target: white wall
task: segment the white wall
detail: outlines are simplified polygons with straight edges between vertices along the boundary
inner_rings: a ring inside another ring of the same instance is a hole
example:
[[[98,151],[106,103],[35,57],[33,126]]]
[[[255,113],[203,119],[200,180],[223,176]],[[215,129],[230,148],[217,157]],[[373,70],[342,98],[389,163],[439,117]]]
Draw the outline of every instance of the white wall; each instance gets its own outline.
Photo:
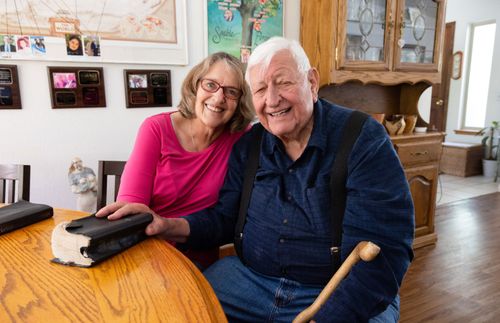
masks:
[[[492,71],[490,81],[490,86],[487,104],[487,108],[486,125],[490,125],[492,120],[500,120],[500,23],[500,1],[486,0],[478,0],[474,1],[464,0],[448,0],[446,11],[446,22],[456,21],[454,44],[454,51],[462,50],[465,55],[464,60],[467,60],[467,35],[469,25],[473,23],[494,20],[497,22],[497,29],[493,56]],[[460,110],[463,105],[463,96],[464,76],[458,80],[451,80],[448,108],[447,131],[447,136],[446,141],[480,142],[481,136],[473,136],[455,135],[453,130],[460,129]],[[466,73],[464,69],[462,75]]]
[[[191,67],[204,58],[204,0],[187,0],[187,30],[189,53],[189,66],[114,64],[86,64],[90,66],[103,66],[104,72],[107,108],[51,109],[47,71],[47,66],[82,66],[86,63],[71,64],[58,62],[17,61],[0,60],[0,64],[18,64],[18,70],[23,108],[19,110],[0,110],[0,163],[31,164],[31,201],[48,204],[55,207],[76,208],[76,196],[71,193],[67,180],[68,168],[73,157],[78,156],[82,158],[84,165],[93,168],[96,173],[98,160],[126,160],[132,148],[138,127],[145,117],[165,111],[175,109],[151,108],[126,109],[123,69],[141,68],[170,69],[172,78],[173,107],[180,101],[180,87],[183,79]],[[285,0],[285,37],[299,39],[300,0]]]

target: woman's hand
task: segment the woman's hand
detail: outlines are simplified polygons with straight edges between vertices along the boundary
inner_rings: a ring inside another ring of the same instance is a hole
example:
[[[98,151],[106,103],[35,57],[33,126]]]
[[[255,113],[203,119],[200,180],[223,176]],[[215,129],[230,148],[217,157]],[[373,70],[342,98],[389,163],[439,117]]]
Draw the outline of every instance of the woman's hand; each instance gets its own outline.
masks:
[[[154,213],[149,207],[144,204],[140,203],[132,203],[121,201],[117,201],[102,208],[96,213],[96,217],[106,217],[110,220],[115,220],[119,219],[128,215],[140,213],[149,213],[153,214]]]
[[[118,201],[104,207],[96,213],[96,217],[106,217],[110,220],[116,220],[131,214],[144,213],[149,213],[153,215],[153,220],[146,228],[145,233],[150,236],[154,235],[158,235],[164,239],[179,242],[184,242],[186,241],[190,231],[188,222],[182,218],[174,219],[163,218],[158,215],[147,206],[145,204],[137,203],[130,203],[122,201]]]

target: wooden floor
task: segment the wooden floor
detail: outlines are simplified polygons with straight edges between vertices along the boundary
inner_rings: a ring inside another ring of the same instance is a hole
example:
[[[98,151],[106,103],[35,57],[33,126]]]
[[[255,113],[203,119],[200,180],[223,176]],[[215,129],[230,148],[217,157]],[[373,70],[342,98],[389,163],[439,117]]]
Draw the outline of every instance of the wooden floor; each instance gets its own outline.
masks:
[[[455,322],[500,322],[500,193],[494,193],[440,206],[436,211],[435,228],[438,235],[437,245],[422,248],[416,250],[414,259],[405,278],[400,292],[401,298],[401,313],[400,322]]]

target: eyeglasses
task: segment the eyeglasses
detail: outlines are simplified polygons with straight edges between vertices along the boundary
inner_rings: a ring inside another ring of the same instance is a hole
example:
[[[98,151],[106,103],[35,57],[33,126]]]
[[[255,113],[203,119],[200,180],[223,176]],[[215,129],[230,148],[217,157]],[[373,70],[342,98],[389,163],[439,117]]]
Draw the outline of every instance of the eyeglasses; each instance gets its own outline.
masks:
[[[203,90],[204,90],[208,92],[213,93],[217,92],[222,87],[224,96],[228,99],[237,100],[241,97],[242,93],[240,89],[232,87],[221,86],[220,84],[213,80],[207,79],[202,79],[200,83]]]

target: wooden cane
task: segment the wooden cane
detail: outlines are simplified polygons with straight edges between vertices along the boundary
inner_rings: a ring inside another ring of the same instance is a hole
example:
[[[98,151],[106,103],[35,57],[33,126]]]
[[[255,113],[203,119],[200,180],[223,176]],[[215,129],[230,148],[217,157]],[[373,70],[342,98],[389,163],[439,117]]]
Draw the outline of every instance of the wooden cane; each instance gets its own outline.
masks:
[[[345,278],[352,268],[360,259],[366,262],[372,261],[377,256],[380,251],[380,247],[371,242],[363,241],[358,243],[358,244],[339,268],[312,304],[296,316],[292,323],[302,323],[309,322],[312,318],[331,295],[336,288],[344,278]]]

